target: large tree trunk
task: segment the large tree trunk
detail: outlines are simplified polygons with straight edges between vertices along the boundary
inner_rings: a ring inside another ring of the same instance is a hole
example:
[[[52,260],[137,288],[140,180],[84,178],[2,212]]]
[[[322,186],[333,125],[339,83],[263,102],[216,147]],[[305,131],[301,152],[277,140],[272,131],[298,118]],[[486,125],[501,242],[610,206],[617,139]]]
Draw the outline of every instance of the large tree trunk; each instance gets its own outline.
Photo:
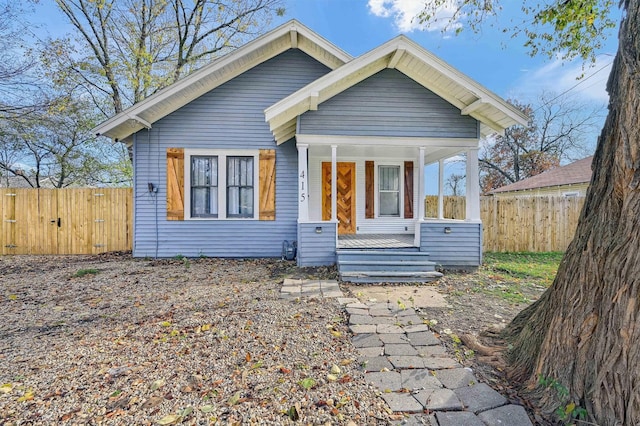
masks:
[[[610,96],[609,113],[600,137],[592,165],[593,175],[574,239],[565,255],[553,284],[541,299],[518,315],[506,330],[506,336],[513,346],[510,355],[514,377],[523,380],[547,409],[559,404],[556,393],[537,384],[538,376],[556,380],[568,389],[570,400],[587,409],[590,420],[602,425],[640,425],[640,0],[628,0],[619,35],[619,46],[607,87]]]

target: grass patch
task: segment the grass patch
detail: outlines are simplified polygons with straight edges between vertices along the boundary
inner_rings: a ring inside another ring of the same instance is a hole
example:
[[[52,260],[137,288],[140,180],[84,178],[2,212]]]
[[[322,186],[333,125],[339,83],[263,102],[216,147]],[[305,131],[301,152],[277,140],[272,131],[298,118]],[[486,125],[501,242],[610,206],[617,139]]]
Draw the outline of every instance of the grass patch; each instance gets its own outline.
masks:
[[[489,272],[502,273],[515,278],[524,279],[534,279],[541,285],[548,287],[553,281],[557,273],[558,268],[563,256],[562,252],[530,253],[527,252],[523,253],[484,253],[484,269]]]
[[[73,276],[74,277],[83,277],[87,275],[95,275],[99,273],[99,270],[91,268],[92,269],[81,269],[76,272]]]

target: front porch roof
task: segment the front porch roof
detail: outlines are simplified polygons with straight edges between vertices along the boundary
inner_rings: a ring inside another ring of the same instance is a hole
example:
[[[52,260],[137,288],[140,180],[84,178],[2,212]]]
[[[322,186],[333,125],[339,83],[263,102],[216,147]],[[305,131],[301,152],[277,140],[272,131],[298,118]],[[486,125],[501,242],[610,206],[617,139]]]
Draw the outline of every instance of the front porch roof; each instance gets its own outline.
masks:
[[[266,109],[265,116],[277,143],[281,144],[293,137],[296,131],[296,118],[308,110],[317,110],[320,104],[386,68],[395,68],[461,110],[461,114],[471,116],[481,123],[481,134],[485,135],[495,132],[501,133],[508,127],[517,124],[526,125],[528,119],[523,113],[489,90],[454,68],[403,35],[400,35],[375,49],[343,65]]]
[[[199,97],[248,70],[289,49],[295,48],[299,49],[331,69],[335,69],[353,58],[349,55],[297,21],[292,20],[207,65],[182,79],[109,119],[93,129],[94,134],[106,136],[113,139],[126,141],[131,135],[144,128],[150,128],[155,122]]]

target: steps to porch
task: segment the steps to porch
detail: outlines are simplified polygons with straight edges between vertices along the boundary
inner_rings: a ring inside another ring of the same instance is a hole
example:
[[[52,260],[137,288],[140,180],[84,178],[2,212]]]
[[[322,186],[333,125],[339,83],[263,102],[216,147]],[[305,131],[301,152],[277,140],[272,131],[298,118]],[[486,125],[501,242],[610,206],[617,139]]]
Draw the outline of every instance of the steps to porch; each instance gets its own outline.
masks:
[[[388,250],[380,249],[337,249],[337,262],[340,278],[344,281],[356,283],[408,282],[429,282],[439,278],[443,275],[435,270],[436,263],[429,260],[429,254],[425,252],[413,251],[409,249],[405,250],[392,249]]]

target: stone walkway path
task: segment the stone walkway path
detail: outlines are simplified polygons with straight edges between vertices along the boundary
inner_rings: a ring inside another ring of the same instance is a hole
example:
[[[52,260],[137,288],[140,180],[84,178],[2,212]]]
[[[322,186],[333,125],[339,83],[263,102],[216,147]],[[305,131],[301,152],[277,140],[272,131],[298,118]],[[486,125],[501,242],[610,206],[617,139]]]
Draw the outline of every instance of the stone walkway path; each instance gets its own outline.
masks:
[[[397,424],[445,426],[491,426],[495,425],[526,426],[532,425],[523,407],[509,403],[507,399],[484,383],[479,383],[470,369],[464,368],[452,357],[414,309],[388,303],[369,302],[363,303],[357,299],[343,298],[337,282],[328,281],[285,280],[281,293],[281,298],[312,297],[336,297],[349,315],[349,326],[353,334],[352,342],[360,354],[366,380],[378,388],[392,411],[405,413],[406,417]]]

